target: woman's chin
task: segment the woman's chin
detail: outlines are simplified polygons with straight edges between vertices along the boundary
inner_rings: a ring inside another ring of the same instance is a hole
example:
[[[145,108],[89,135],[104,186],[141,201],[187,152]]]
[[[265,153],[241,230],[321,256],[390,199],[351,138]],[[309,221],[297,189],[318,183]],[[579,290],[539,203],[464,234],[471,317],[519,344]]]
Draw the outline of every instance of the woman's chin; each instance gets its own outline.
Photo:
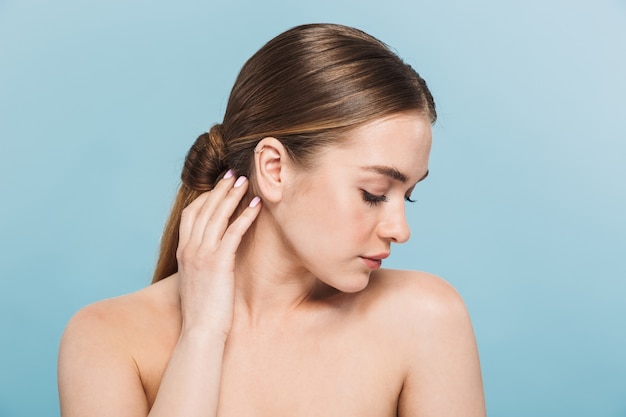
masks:
[[[369,279],[370,273],[366,274],[362,274],[335,282],[330,285],[339,291],[345,293],[355,293],[361,291],[365,289],[369,283]]]

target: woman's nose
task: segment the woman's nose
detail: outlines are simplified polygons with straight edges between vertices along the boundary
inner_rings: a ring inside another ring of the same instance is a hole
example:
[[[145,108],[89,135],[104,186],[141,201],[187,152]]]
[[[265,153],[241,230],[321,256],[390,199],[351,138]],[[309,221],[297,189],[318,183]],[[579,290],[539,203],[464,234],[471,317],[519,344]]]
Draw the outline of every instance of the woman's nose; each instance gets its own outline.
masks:
[[[401,206],[389,211],[381,221],[379,225],[379,236],[384,239],[397,243],[404,243],[410,239],[410,229],[406,219],[404,203]]]

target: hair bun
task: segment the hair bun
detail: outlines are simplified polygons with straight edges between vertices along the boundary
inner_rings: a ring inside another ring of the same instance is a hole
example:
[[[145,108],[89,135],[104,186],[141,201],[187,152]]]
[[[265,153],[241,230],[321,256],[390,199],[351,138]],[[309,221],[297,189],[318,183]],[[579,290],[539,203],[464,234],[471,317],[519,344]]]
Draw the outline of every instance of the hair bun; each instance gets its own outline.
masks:
[[[210,131],[202,134],[198,137],[186,156],[185,162],[181,177],[183,184],[194,190],[203,192],[211,190],[214,186],[219,176],[225,169],[224,163],[225,155],[225,145],[223,140],[221,124],[217,124],[211,127]]]

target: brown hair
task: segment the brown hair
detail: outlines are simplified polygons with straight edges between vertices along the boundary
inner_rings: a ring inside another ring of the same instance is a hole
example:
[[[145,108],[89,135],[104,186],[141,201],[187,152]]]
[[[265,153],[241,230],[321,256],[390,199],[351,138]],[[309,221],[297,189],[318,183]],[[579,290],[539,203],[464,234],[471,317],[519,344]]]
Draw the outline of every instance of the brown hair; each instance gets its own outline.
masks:
[[[267,43],[244,64],[232,89],[222,124],[216,124],[208,132],[199,136],[187,155],[182,173],[182,182],[163,234],[158,262],[152,283],[156,282],[176,272],[178,268],[176,254],[178,243],[178,232],[182,210],[203,192],[211,190],[227,169],[233,169],[236,174],[250,177],[253,166],[253,151],[258,142],[265,137],[275,137],[281,142],[295,162],[305,167],[311,163],[316,150],[337,141],[343,133],[371,120],[396,113],[414,110],[423,112],[434,123],[436,119],[435,104],[424,80],[383,43],[362,31],[345,26],[329,24],[312,24],[295,27],[281,34]]]

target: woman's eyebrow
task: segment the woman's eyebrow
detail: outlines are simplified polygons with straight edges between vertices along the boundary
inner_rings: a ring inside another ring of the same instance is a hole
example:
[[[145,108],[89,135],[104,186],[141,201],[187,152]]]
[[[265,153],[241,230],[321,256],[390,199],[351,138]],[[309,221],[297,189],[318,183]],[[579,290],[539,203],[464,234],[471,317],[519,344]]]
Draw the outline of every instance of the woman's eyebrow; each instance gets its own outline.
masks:
[[[369,166],[362,167],[362,169],[380,174],[401,182],[404,183],[408,182],[408,176],[397,169],[393,167],[382,165],[375,165]],[[425,179],[429,175],[429,170],[427,170],[423,177],[417,181],[419,182]]]

